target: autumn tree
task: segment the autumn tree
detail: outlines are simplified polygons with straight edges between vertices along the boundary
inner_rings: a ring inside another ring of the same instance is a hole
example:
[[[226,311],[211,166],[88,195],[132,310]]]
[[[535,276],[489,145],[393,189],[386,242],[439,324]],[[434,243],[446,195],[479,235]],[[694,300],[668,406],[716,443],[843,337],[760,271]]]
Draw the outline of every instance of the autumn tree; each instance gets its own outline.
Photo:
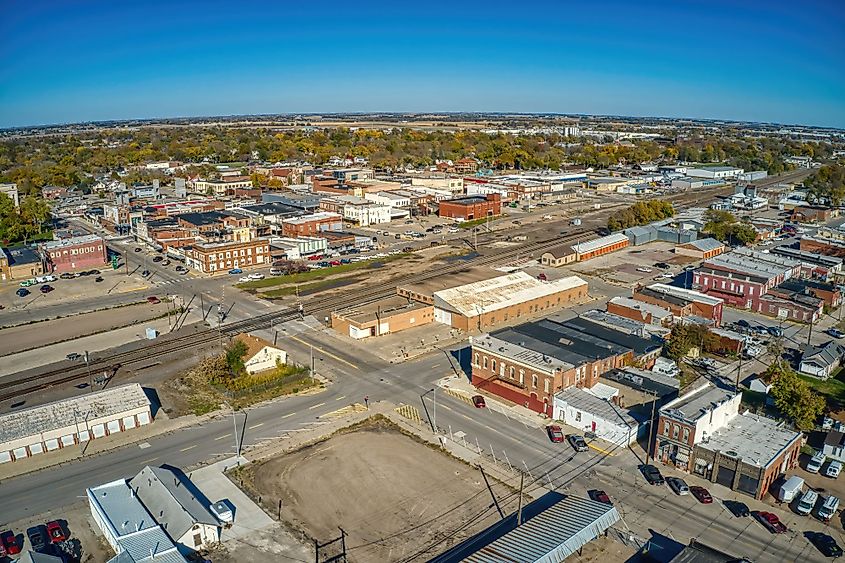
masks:
[[[767,380],[772,381],[772,386],[769,393],[779,411],[793,422],[799,430],[806,431],[813,429],[816,421],[823,413],[826,405],[824,398],[812,390],[807,383],[798,377],[794,370],[784,363],[779,362],[771,365],[767,370],[765,375]]]

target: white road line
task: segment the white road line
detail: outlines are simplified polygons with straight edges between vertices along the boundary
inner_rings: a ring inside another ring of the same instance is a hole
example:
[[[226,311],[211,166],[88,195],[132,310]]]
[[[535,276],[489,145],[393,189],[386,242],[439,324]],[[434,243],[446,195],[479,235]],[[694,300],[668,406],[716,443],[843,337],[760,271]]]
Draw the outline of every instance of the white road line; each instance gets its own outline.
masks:
[[[214,438],[215,441],[218,441],[227,438],[231,436],[231,432],[230,434],[228,434]]]
[[[338,401],[342,400],[346,398],[345,394],[344,396],[337,397],[335,400]]]
[[[262,422],[248,427],[248,429],[252,429],[257,428],[264,425],[264,423]]]
[[[308,408],[310,409],[308,410],[312,410],[320,407],[325,405],[325,402],[312,406]]]
[[[297,413],[293,412],[282,416],[280,418],[284,419],[295,415]]]
[[[181,449],[180,452],[184,452],[192,449],[197,447],[197,444],[195,444],[188,447]]]
[[[152,458],[144,461],[142,462],[141,463],[146,465],[155,461],[158,460],[158,457],[154,458]]]

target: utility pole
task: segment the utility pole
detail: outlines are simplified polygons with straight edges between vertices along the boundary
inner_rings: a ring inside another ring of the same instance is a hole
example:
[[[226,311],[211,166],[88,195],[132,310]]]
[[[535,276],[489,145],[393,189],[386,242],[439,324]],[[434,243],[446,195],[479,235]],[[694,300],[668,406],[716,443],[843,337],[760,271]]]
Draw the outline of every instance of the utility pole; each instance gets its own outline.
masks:
[[[814,322],[813,317],[811,317],[809,327],[807,342],[807,345],[810,346],[810,342],[812,334]]]
[[[519,527],[522,522],[523,495],[524,479],[524,473],[520,473],[520,478],[521,476],[520,483],[519,497],[518,510],[518,514],[516,526]]]
[[[91,374],[89,357],[89,353],[87,350],[84,352],[85,356],[85,360],[89,382],[89,386],[92,393],[94,390],[93,380]]]
[[[739,359],[736,377],[735,386],[735,391],[739,394],[739,386],[741,375],[742,364],[745,350],[745,339],[740,344],[739,355]]]
[[[436,422],[436,389],[438,388],[434,387],[436,388],[432,388],[433,394],[433,422],[436,430],[437,427]]]
[[[652,441],[653,431],[655,423],[655,415],[657,395],[653,390],[652,395],[652,407],[651,416],[649,424],[649,435],[646,448],[647,457],[646,458],[646,462],[648,463],[654,458],[651,456],[652,452]]]

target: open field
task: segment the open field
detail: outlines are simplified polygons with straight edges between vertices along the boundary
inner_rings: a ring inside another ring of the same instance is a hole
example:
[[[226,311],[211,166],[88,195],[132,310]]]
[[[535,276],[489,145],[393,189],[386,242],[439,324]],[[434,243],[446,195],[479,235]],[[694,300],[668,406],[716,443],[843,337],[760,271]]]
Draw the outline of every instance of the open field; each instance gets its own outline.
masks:
[[[348,533],[346,543],[351,562],[424,561],[498,520],[490,494],[479,471],[404,434],[389,422],[371,419],[357,427],[353,427],[317,444],[249,466],[241,472],[244,487],[273,515],[281,504],[281,515],[292,527],[321,542],[336,538],[339,526]],[[516,494],[508,487],[491,479],[491,485],[505,513],[513,512],[517,505]]]

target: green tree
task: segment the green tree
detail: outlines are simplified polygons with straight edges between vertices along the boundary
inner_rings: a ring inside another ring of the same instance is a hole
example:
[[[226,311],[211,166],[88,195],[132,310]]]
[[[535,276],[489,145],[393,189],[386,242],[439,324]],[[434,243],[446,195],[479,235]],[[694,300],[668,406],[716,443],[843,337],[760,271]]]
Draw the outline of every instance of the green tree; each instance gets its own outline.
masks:
[[[747,245],[755,241],[757,236],[757,232],[752,225],[745,223],[737,223],[732,226],[730,234],[733,239],[745,245]]]
[[[232,374],[236,376],[240,375],[245,372],[245,367],[243,359],[248,350],[247,344],[240,340],[235,340],[226,350],[226,362]]]
[[[837,164],[824,166],[819,169],[812,175],[804,181],[805,186],[809,188],[809,196],[815,201],[826,201],[832,206],[839,206],[845,199],[845,166]]]
[[[766,370],[766,375],[772,382],[770,394],[776,406],[782,414],[793,421],[797,428],[803,431],[811,430],[814,426],[816,420],[823,414],[826,404],[824,398],[811,390],[808,384],[799,378],[797,374],[785,363],[777,363],[772,365]]]

